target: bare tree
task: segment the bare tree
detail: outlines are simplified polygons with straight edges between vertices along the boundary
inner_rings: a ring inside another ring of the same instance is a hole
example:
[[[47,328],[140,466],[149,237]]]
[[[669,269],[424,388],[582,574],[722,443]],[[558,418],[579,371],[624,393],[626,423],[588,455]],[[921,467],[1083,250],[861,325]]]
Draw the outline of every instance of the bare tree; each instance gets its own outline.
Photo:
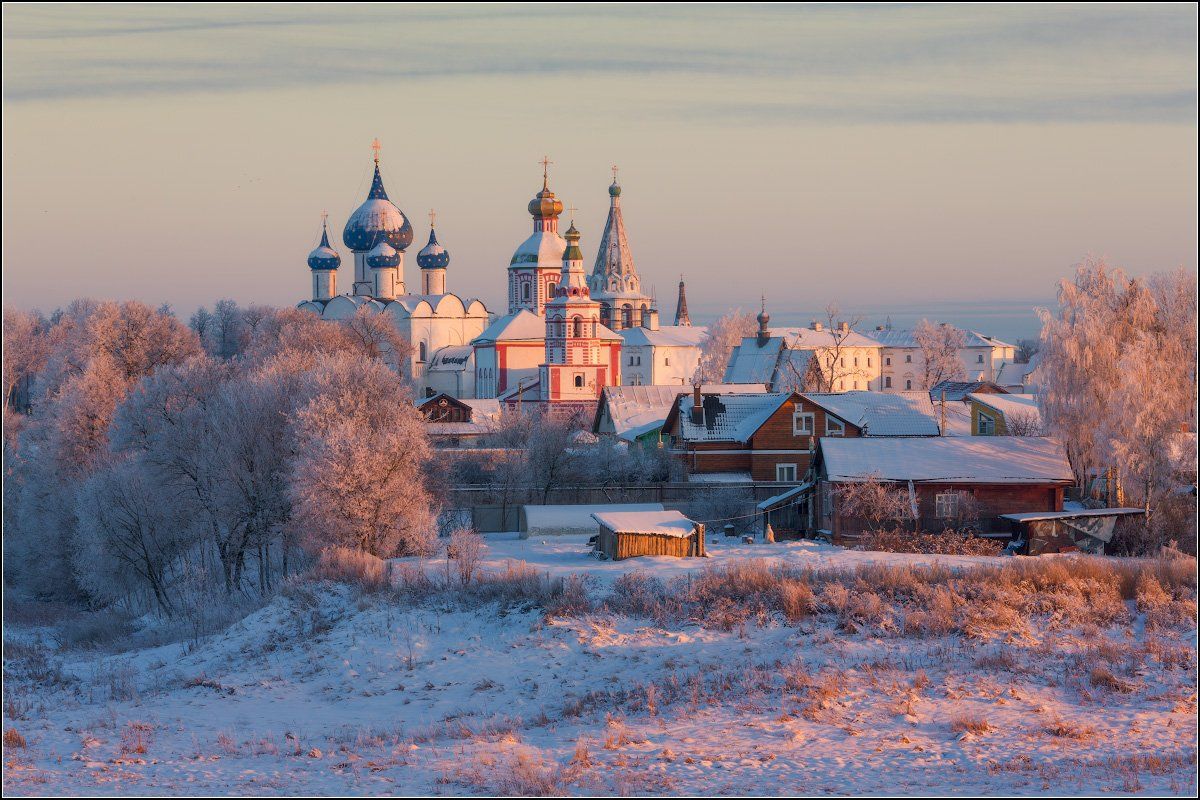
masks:
[[[872,473],[860,481],[840,484],[835,493],[841,515],[861,518],[869,523],[871,530],[881,530],[886,522],[902,524],[915,519],[911,499],[907,490],[893,483],[882,480],[878,473]]]
[[[467,528],[458,528],[451,533],[447,551],[447,558],[455,561],[458,575],[461,585],[465,586],[471,583],[486,549],[486,545],[482,536],[474,531]]]
[[[943,380],[963,380],[967,376],[960,356],[960,351],[965,346],[966,338],[963,331],[946,323],[935,323],[923,318],[914,329],[913,336],[922,352],[923,366],[921,388],[927,391]]]
[[[826,317],[824,328],[828,336],[828,344],[816,348],[803,375],[797,376],[804,391],[832,392],[845,390],[845,381],[861,378],[867,381],[869,374],[864,365],[855,363],[854,340],[857,335],[855,328],[861,324],[861,315],[845,320],[837,304],[831,303],[825,307]]]
[[[1035,411],[1020,412],[1016,411],[1004,414],[1006,434],[1010,436],[1027,437],[1036,437],[1045,436],[1046,432],[1039,413]]]
[[[701,347],[701,353],[697,369],[693,376],[693,383],[719,383],[723,380],[733,349],[746,337],[755,335],[756,321],[754,316],[738,309],[728,313],[721,317],[708,327],[708,335]]]

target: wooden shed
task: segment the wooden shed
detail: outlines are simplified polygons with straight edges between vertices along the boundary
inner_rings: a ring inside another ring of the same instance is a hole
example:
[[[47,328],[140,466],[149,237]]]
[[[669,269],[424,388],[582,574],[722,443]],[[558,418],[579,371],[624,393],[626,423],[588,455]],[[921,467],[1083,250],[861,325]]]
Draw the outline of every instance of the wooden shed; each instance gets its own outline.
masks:
[[[599,532],[595,550],[610,559],[617,560],[640,556],[704,557],[705,525],[688,519],[677,510],[659,511],[600,512],[591,515],[599,525]]]
[[[1116,508],[1077,509],[1052,512],[1038,512],[1007,514],[1000,516],[1012,523],[1016,529],[1014,539],[1018,544],[1016,551],[1030,555],[1076,551],[1096,555],[1103,555],[1106,547],[1112,540],[1119,518],[1144,515],[1144,510],[1139,508],[1115,507]]]

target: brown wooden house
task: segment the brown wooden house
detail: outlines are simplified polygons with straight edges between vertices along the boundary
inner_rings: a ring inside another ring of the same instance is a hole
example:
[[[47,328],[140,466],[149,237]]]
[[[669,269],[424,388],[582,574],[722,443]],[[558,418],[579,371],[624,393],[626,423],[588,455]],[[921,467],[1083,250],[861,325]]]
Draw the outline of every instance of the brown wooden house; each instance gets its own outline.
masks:
[[[1045,437],[939,437],[899,439],[870,437],[857,439],[821,439],[807,479],[811,484],[800,503],[806,515],[809,535],[824,531],[836,541],[855,538],[870,527],[864,519],[846,515],[839,509],[838,490],[842,485],[876,478],[908,491],[920,530],[935,531],[964,526],[964,506],[974,505],[978,518],[969,520],[971,527],[985,534],[1009,535],[1010,527],[1002,515],[1027,512],[1054,512],[1063,510],[1063,490],[1073,483],[1073,475],[1061,443]]]
[[[677,510],[655,511],[611,511],[592,513],[592,518],[599,524],[599,533],[596,542],[596,551],[605,557],[614,560],[642,556],[705,557],[705,532],[703,524],[690,520]]]
[[[800,481],[808,470],[816,442],[820,437],[853,438],[864,436],[936,436],[939,431],[930,401],[924,392],[890,393],[864,391],[839,393],[707,393],[695,388],[692,394],[678,397],[662,427],[689,474],[735,473],[756,481],[794,483]]]
[[[470,446],[477,443],[489,434],[494,432],[499,420],[500,406],[497,400],[464,399],[456,398],[443,392],[423,399],[418,403],[417,408],[426,418],[426,431],[435,447],[457,447]]]

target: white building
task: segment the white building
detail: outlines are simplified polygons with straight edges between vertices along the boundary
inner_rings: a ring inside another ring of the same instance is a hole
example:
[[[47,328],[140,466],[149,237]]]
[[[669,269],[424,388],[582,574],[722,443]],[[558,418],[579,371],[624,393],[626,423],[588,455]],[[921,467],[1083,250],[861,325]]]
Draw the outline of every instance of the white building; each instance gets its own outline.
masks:
[[[638,327],[619,330],[624,342],[622,349],[622,384],[628,386],[654,385],[677,386],[689,387],[699,363],[703,343],[707,337],[707,328],[702,326],[678,325],[660,327],[655,329]]]
[[[312,299],[300,303],[298,307],[318,314],[322,319],[339,320],[349,319],[362,307],[391,315],[398,330],[412,345],[412,354],[407,364],[398,365],[410,374],[420,396],[453,389],[471,397],[475,392],[472,358],[461,362],[464,369],[454,370],[463,356],[462,349],[487,329],[489,314],[482,301],[462,298],[446,290],[446,273],[451,257],[437,240],[432,224],[428,243],[416,256],[420,273],[420,292],[408,292],[404,274],[404,255],[413,238],[413,229],[406,215],[389,199],[381,179],[377,144],[374,176],[367,199],[350,215],[343,232],[343,243],[354,254],[352,292],[337,294],[337,275],[342,259],[329,242],[327,226],[323,226],[321,241],[308,257],[313,289]],[[431,364],[441,368],[441,374],[430,375]]]

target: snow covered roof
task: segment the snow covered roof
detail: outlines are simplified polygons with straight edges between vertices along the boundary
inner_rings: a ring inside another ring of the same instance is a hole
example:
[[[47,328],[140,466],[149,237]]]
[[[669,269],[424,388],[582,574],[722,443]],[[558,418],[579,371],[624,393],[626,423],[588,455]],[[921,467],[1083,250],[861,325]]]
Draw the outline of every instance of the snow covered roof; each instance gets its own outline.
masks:
[[[867,335],[884,347],[907,348],[920,348],[912,329],[876,329]],[[1014,347],[1014,346],[975,331],[963,330],[965,348],[994,347]]]
[[[1036,395],[1030,394],[985,394],[970,393],[966,396],[972,400],[989,407],[1002,414],[1008,419],[1026,418],[1036,422],[1040,422],[1041,416]]]
[[[773,329],[772,332],[785,338],[788,347],[794,349],[814,349],[839,347],[879,347],[879,342],[852,329],[845,331],[823,327],[819,332],[810,327],[797,328]]]
[[[510,269],[522,267],[531,264],[539,264],[545,266],[560,266],[567,242],[555,232],[547,230],[536,231],[518,246],[510,262]]]
[[[1039,437],[957,437],[891,438],[879,437],[845,438],[820,438],[818,458],[823,460],[825,473],[830,481],[858,481],[874,474],[882,480],[966,483],[1071,483],[1073,475],[1062,446],[1056,439]]]
[[[805,393],[804,397],[838,417],[863,430],[864,435],[875,436],[938,436],[939,426],[928,393],[923,391],[893,392],[850,391],[842,393]]]
[[[597,410],[597,424],[601,412],[606,410],[616,435],[622,439],[631,440],[662,424],[666,419],[676,398],[687,391],[685,387],[668,385],[642,385],[638,386],[608,386],[602,390],[601,403]],[[702,393],[745,392],[766,392],[765,385],[740,385],[708,384],[701,387]]]
[[[521,309],[516,312],[499,318],[486,328],[473,342],[480,343],[502,341],[520,341],[545,340],[545,318],[535,314],[526,309]]]
[[[944,414],[940,400],[936,400],[931,403],[940,425],[943,418],[945,423],[944,436],[972,436],[972,428],[970,408],[961,402],[946,400]]]
[[[641,327],[624,328],[620,333],[626,346],[689,347],[699,347],[707,337],[707,328],[703,326],[661,326],[657,331]]]
[[[640,504],[591,504],[569,505],[522,505],[520,515],[522,536],[526,539],[530,536],[543,535],[574,534],[578,533],[595,534],[597,526],[592,515],[596,513],[619,512],[660,512],[664,510],[662,503],[642,503]]]
[[[730,472],[696,473],[690,474],[688,477],[688,483],[748,483],[752,482],[751,472],[747,471],[742,472]]]
[[[963,401],[967,395],[973,392],[979,392],[984,388],[991,388],[998,393],[1005,393],[1003,387],[989,381],[956,381],[944,380],[937,383],[930,389],[929,393],[931,400],[941,400],[944,391],[945,400],[950,401]]]
[[[689,394],[678,399],[679,432],[683,439],[690,441],[747,441],[780,406],[791,397],[791,393],[737,393],[706,394],[703,398],[704,418],[698,425],[691,420],[693,397]]]
[[[662,535],[685,539],[696,531],[696,523],[676,510],[663,510],[661,511],[642,511],[598,512],[591,515],[594,520],[601,525],[619,533],[630,533]]]
[[[447,346],[439,349],[431,355],[428,364],[427,370],[431,372],[461,372],[473,369],[473,361],[474,349],[469,344],[459,346]]]
[[[492,433],[495,429],[491,421],[477,422],[450,422],[430,421],[425,423],[426,433],[430,436],[482,435]]]
[[[771,337],[761,348],[755,337],[746,337],[732,352],[723,379],[725,383],[771,383],[778,361],[780,351],[785,343],[781,337]]]
[[[1037,369],[1038,365],[1036,355],[1027,363],[1007,362],[1002,365],[997,375],[996,382],[1002,386],[1024,386],[1028,381],[1031,374]]]
[[[1115,507],[1113,508],[1081,509],[1066,510],[1059,512],[1033,512],[998,515],[1002,518],[1020,522],[1089,517],[1118,516],[1145,514],[1144,509],[1127,507]]]
[[[805,481],[805,482],[784,492],[768,498],[758,503],[756,507],[759,511],[764,511],[773,509],[792,500],[813,487],[811,482]]]

